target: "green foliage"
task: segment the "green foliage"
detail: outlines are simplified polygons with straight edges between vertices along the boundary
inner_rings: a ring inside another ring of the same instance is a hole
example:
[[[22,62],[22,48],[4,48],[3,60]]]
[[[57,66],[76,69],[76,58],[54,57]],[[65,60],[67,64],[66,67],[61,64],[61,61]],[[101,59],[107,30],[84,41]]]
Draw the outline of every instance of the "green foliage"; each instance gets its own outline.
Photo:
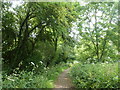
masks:
[[[27,59],[31,54],[40,48],[39,52],[40,51],[41,53],[39,54],[43,57],[40,58],[42,62],[46,62],[47,63],[46,66],[47,66],[51,63],[49,62],[53,62],[54,58],[59,55],[56,54],[58,47],[58,43],[60,42],[65,43],[65,42],[69,43],[68,46],[72,44],[70,43],[72,40],[70,36],[69,37],[70,29],[72,26],[72,22],[75,22],[77,18],[77,12],[73,10],[77,9],[76,8],[75,3],[71,3],[59,2],[61,3],[55,2],[25,2],[21,5],[16,7],[16,8],[11,7],[11,3],[7,2],[3,2],[3,14],[2,18],[3,22],[3,29],[2,27],[3,35],[3,52],[4,64],[6,64],[12,70],[19,67],[20,63],[24,64],[24,66],[25,66],[29,65],[25,62],[31,61]],[[37,60],[33,62],[39,62],[39,60],[33,59],[32,61],[35,60]],[[60,54],[63,53],[62,51],[58,53]],[[58,64],[59,62],[60,61],[57,62],[57,58],[56,61]],[[24,69],[25,69],[23,66],[21,67]],[[35,48],[38,47],[40,47],[39,48]]]
[[[57,78],[58,76],[63,70],[68,68],[70,66],[66,65],[64,64],[66,63],[60,63],[59,65],[53,66],[50,68],[45,68],[41,70],[41,67],[38,72],[39,73],[34,73],[34,71],[28,71],[30,72],[26,71],[23,71],[18,74],[16,73],[11,74],[13,75],[7,76],[5,72],[3,75],[3,86],[1,87],[6,88],[53,88],[54,86],[54,82]]]
[[[117,3],[111,2],[102,2],[92,3],[92,2],[82,7],[80,7],[84,9],[80,9],[80,13],[78,26],[78,30],[80,35],[80,39],[79,43],[75,49],[76,51],[76,55],[77,59],[82,61],[83,62],[87,62],[85,61],[92,62],[97,62],[112,61],[116,61],[118,60],[117,56],[118,54],[117,52],[118,44],[115,43],[118,42],[118,30],[117,23],[118,15],[117,17],[118,9],[116,9]]]
[[[106,62],[106,63],[88,64],[76,64],[76,65],[72,67],[70,74],[71,78],[72,78],[73,82],[77,88],[118,88],[119,86],[120,81],[117,80],[120,80],[118,77],[118,63],[110,63]]]
[[[3,73],[3,88],[35,88],[33,87],[41,88],[50,88],[54,87],[53,83],[57,77],[60,72],[68,67],[74,66],[73,67],[71,72],[71,76],[74,82],[77,87],[84,88],[88,87],[91,88],[106,88],[117,87],[118,83],[117,82],[118,78],[117,71],[117,65],[115,62],[119,60],[118,50],[118,38],[119,34],[118,33],[119,29],[118,24],[118,11],[117,7],[118,3],[114,2],[90,2],[84,6],[77,2],[73,3],[69,2],[25,2],[21,5],[14,8],[12,7],[12,3],[8,2],[2,2],[3,12],[2,17],[2,39]],[[77,65],[80,61],[84,65]],[[112,63],[103,63],[107,61]],[[97,63],[95,64],[89,64],[91,63]]]

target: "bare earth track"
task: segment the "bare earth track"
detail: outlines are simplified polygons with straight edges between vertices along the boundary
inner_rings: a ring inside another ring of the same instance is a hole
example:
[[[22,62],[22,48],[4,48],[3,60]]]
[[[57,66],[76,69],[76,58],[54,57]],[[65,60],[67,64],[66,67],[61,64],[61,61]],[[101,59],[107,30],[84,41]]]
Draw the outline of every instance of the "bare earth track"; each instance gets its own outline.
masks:
[[[73,88],[74,88],[72,83],[68,74],[70,69],[70,68],[66,70],[60,74],[56,82],[55,83],[55,89],[54,90],[57,88],[69,88],[69,89],[70,90],[70,88]]]

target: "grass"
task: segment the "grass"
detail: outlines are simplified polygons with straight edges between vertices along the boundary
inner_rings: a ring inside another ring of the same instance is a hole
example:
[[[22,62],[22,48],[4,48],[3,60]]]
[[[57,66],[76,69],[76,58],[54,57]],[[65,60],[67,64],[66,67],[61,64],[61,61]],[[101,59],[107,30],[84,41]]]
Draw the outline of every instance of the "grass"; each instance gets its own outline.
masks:
[[[3,86],[1,87],[6,88],[54,88],[54,83],[60,73],[69,67],[70,66],[65,64],[65,63],[61,63],[55,66],[50,67],[52,68],[46,68],[43,70],[42,71],[42,72],[36,74],[32,71],[26,72],[28,71],[22,71],[21,73],[17,74],[15,74],[15,73],[9,76],[5,75],[3,75],[4,79],[2,83],[3,83]]]
[[[119,78],[118,77],[118,63],[100,63],[94,64],[95,63],[91,64],[77,64],[74,66],[72,68],[70,72],[70,76],[73,81],[74,85],[78,88],[118,88],[119,86],[120,80],[118,83]]]

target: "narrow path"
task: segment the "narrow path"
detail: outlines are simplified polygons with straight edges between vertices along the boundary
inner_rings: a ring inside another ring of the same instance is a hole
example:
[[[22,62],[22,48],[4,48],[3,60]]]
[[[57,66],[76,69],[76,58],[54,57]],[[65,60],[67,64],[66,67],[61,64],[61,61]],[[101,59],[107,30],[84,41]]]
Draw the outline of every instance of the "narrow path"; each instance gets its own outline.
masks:
[[[55,83],[55,88],[73,88],[73,85],[68,74],[70,69],[71,68],[67,69],[59,75],[58,79],[57,80]]]

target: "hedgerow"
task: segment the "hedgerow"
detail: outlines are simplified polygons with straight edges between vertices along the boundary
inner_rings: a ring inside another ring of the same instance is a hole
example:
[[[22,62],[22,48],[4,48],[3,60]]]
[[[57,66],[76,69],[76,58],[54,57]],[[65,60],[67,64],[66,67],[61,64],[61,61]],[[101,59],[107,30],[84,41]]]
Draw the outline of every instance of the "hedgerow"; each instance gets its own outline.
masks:
[[[73,82],[77,88],[118,88],[119,86],[120,81],[119,81],[120,79],[118,77],[118,63],[100,63],[94,64],[95,63],[91,64],[78,64],[72,67],[71,72],[70,70],[70,75],[73,81]]]

